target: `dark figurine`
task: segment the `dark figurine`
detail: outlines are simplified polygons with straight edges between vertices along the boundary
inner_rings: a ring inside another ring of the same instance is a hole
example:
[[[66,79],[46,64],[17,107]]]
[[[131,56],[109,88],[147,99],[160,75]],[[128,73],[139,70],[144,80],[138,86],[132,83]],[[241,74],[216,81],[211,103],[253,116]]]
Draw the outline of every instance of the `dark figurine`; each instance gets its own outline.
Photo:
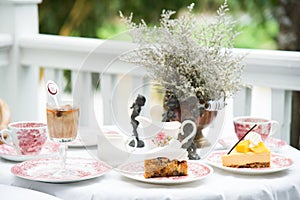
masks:
[[[137,128],[139,124],[139,123],[135,118],[139,115],[141,111],[141,107],[145,105],[146,99],[145,97],[139,94],[135,101],[130,108],[131,109],[133,109],[133,111],[131,115],[131,123],[133,127],[133,135],[136,139],[138,144],[136,146],[140,148],[145,146],[143,141],[139,139],[138,132],[137,133]],[[135,140],[133,140],[128,144],[133,147],[135,146]]]

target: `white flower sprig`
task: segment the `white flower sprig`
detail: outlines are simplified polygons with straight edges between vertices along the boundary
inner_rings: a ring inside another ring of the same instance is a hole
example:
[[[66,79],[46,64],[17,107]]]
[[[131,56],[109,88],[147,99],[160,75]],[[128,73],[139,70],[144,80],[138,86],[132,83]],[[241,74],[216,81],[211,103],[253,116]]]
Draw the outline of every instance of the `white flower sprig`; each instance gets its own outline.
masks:
[[[237,55],[232,52],[234,40],[238,33],[235,29],[236,22],[231,19],[227,14],[229,10],[226,0],[218,10],[214,20],[208,23],[200,21],[192,12],[194,5],[193,3],[188,7],[188,11],[177,19],[170,18],[177,12],[168,10],[163,10],[161,15],[160,26],[148,27],[146,23],[142,20],[139,24],[132,22],[132,13],[129,17],[125,17],[120,13],[123,22],[128,25],[133,42],[138,43],[139,47],[131,52],[121,56],[121,60],[143,66],[147,69],[150,77],[165,89],[174,93],[179,100],[184,100],[191,96],[196,96],[203,101],[215,100],[232,96],[241,88],[242,84],[241,77],[243,72],[244,66],[242,62],[244,55]]]

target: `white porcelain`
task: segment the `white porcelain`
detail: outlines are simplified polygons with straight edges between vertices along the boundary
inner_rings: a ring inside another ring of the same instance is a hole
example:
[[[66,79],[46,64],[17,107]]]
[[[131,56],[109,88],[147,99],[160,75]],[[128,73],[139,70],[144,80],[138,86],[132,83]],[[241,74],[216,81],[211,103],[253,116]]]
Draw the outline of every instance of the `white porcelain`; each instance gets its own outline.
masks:
[[[22,121],[18,122],[14,122],[9,124],[7,129],[4,129],[0,131],[1,139],[5,144],[10,146],[14,148],[18,154],[19,155],[35,155],[39,154],[42,149],[43,146],[47,139],[47,126],[45,123],[32,121]],[[4,136],[6,133],[7,137],[5,138]]]
[[[187,159],[187,150],[182,148],[182,145],[195,135],[197,130],[194,122],[190,120],[185,120],[182,124],[179,122],[158,122],[153,123],[148,119],[144,117],[139,116],[136,120],[140,120],[141,126],[147,131],[154,133],[153,136],[157,136],[156,135],[155,131],[167,131],[171,136],[171,138],[166,145],[162,146],[150,145],[146,142],[146,146],[142,148],[131,147],[127,144],[135,137],[125,135],[121,133],[113,132],[109,134],[102,133],[98,135],[98,148],[97,155],[99,159],[105,162],[114,167],[116,167],[130,161],[134,161],[154,158],[157,157],[167,157],[170,159]],[[185,138],[180,142],[177,138],[179,133],[183,133],[183,127],[188,124],[191,124],[193,128],[192,133]],[[148,140],[152,138],[149,136]]]
[[[177,122],[164,122],[154,123],[150,124],[150,120],[144,117],[138,117],[138,119],[144,124],[142,125],[147,131],[147,128],[151,128],[151,131],[160,130],[158,131],[163,131],[167,130],[171,132],[169,132],[172,136],[169,142],[165,145],[161,146],[157,146],[152,143],[149,144],[149,137],[148,140],[148,145],[144,151],[140,153],[138,152],[132,152],[135,154],[130,157],[134,157],[136,161],[137,160],[146,159],[150,159],[158,157],[166,157],[170,159],[188,159],[187,156],[188,154],[186,149],[182,148],[183,143],[184,144],[190,139],[195,136],[195,135],[197,131],[196,125],[193,121],[189,120],[185,120],[183,123]],[[184,133],[183,129],[187,124],[191,124],[193,128],[192,133],[185,138],[180,142],[177,138],[179,133]],[[160,125],[160,129],[157,129],[158,125]],[[151,137],[150,140],[151,141]]]
[[[178,141],[178,146],[175,148],[182,148],[180,147],[196,134],[197,130],[196,125],[193,121],[189,120],[186,120],[182,123],[181,123],[177,121],[167,122],[153,121],[150,119],[146,117],[142,116],[138,116],[135,118],[139,123],[140,129],[142,129],[144,133],[147,133],[147,136],[145,138],[147,142],[149,150],[150,149],[151,149],[164,146],[169,144],[169,140],[170,141],[174,139],[175,142]],[[182,141],[180,143],[177,139],[179,133],[183,133],[183,127],[188,124],[190,124],[193,126],[193,130],[191,134]],[[165,141],[163,144],[158,142],[160,141]],[[159,137],[161,135],[164,137]]]
[[[4,144],[0,145],[0,157],[1,157],[7,160],[19,162],[20,161],[32,160],[33,159],[48,157],[52,156],[56,156],[58,153],[59,148],[59,144],[55,143],[51,141],[47,140],[43,146],[43,147],[39,154],[35,155],[19,155],[14,148],[8,145]]]
[[[111,167],[104,163],[90,158],[84,158],[72,157],[68,158],[66,165],[67,169],[71,172],[67,175],[63,176],[55,176],[55,174],[60,168],[60,163],[59,158],[55,157],[51,157],[49,158],[45,158],[25,161],[21,163],[14,165],[11,169],[12,174],[24,179],[36,181],[55,183],[64,183],[81,181],[94,178],[99,177],[110,171]]]
[[[259,117],[247,116],[241,116],[233,118],[233,121],[235,132],[238,139],[241,139],[247,132],[250,129],[255,125],[257,126],[253,129],[253,132],[255,132],[261,135],[262,140],[264,141],[269,137],[275,134],[278,129],[279,129],[280,125],[278,121]]]
[[[187,161],[188,163],[188,175],[186,176],[175,176],[169,177],[147,178],[149,179],[144,178],[144,162],[141,162],[127,163],[119,167],[117,170],[120,174],[128,178],[139,181],[148,183],[163,184],[169,185],[172,184],[177,184],[188,183],[201,180],[207,177],[213,173],[213,169],[209,166],[201,162],[197,161],[198,162],[192,161]]]
[[[292,159],[280,154],[275,153],[271,153],[271,160],[270,167],[268,168],[238,168],[226,167],[222,165],[222,161],[221,157],[226,154],[229,150],[221,150],[219,151],[215,151],[210,154],[206,159],[207,162],[213,166],[223,170],[235,173],[242,174],[254,175],[263,174],[273,173],[289,169],[293,164],[293,160]]]

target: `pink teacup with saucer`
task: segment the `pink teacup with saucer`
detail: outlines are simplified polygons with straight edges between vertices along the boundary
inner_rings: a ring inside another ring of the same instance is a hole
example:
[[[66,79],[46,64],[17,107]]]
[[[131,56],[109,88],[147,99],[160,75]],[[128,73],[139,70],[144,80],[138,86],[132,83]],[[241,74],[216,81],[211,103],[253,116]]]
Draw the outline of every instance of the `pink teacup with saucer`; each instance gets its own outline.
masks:
[[[278,130],[279,126],[279,122],[275,121],[276,120],[271,120],[264,118],[248,116],[240,116],[242,117],[237,117],[233,120],[235,132],[238,139],[241,139],[247,132],[250,129],[256,124],[257,126],[251,131],[253,131],[261,135],[262,140],[265,141],[268,137],[272,135]]]
[[[4,129],[0,131],[1,139],[5,144],[11,146],[15,148],[18,155],[35,155],[39,154],[42,149],[43,146],[47,139],[47,124],[41,122],[29,121],[20,121],[22,122],[17,122],[11,123],[9,124],[7,129]],[[7,137],[4,136],[6,135]]]

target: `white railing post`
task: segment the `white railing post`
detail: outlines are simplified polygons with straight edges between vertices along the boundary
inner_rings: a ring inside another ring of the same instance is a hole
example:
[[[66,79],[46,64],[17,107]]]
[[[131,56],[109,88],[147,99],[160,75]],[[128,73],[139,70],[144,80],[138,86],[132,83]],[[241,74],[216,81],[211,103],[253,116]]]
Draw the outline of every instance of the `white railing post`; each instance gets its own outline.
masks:
[[[243,116],[250,115],[251,109],[251,98],[252,90],[249,88],[245,88],[238,92],[234,98],[233,111],[233,115],[234,117],[239,116]]]
[[[271,117],[273,120],[277,120],[280,124],[279,130],[276,132],[274,137],[279,138],[286,141],[289,145],[290,143],[290,133],[291,119],[292,99],[292,93],[293,92],[280,89],[272,89],[272,93],[271,102],[272,105],[271,110]]]
[[[41,0],[28,0],[24,1],[10,0],[0,0],[0,34],[7,34],[11,35],[12,41],[12,45],[9,54],[9,58],[7,66],[1,67],[0,70],[0,78],[1,82],[0,87],[0,97],[7,101],[11,109],[12,115],[12,120],[34,120],[38,118],[38,96],[39,72],[38,67],[20,66],[20,57],[21,57],[19,45],[19,38],[25,35],[36,34],[38,33],[38,11],[37,4],[41,2]]]

